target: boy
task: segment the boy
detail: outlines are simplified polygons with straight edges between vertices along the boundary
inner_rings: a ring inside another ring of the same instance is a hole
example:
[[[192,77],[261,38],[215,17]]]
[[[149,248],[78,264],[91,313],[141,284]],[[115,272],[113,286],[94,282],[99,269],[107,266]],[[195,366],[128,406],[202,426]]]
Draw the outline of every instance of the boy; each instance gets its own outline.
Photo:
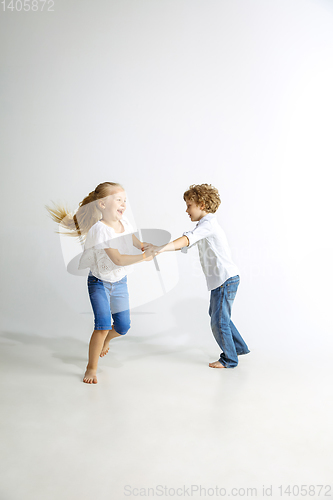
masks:
[[[158,254],[166,251],[179,250],[187,253],[187,248],[197,244],[198,246],[201,265],[206,278],[208,290],[211,292],[209,312],[211,319],[211,327],[215,338],[222,351],[219,360],[208,364],[213,368],[235,368],[238,363],[238,355],[250,353],[247,346],[231,319],[231,309],[239,283],[239,272],[232,260],[229,246],[224,232],[218,223],[215,214],[221,202],[217,189],[208,184],[192,185],[183,195],[187,207],[186,211],[193,222],[198,222],[193,231],[184,232],[183,236],[163,246],[153,248]]]

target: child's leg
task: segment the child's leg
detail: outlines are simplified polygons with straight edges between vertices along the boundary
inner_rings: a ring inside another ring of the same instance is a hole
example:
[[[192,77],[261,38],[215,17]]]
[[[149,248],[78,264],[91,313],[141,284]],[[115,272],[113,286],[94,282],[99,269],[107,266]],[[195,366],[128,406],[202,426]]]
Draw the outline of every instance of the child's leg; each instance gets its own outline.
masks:
[[[110,294],[111,284],[103,281],[89,274],[88,279],[88,290],[90,299],[94,314],[95,328],[90,340],[89,347],[89,357],[86,372],[83,381],[87,383],[97,383],[97,379],[96,374],[99,357],[102,350],[105,339],[111,327]]]
[[[236,329],[233,324],[231,326],[231,309],[237,290],[239,283],[239,277],[233,277],[228,280],[221,286],[211,292],[211,299],[209,313],[211,317],[211,325],[214,336],[216,340],[223,352],[222,352],[218,361],[209,364],[209,366],[216,368],[232,368],[237,366],[238,362],[237,353],[233,333],[236,335],[237,341],[239,340],[236,333]]]
[[[233,322],[230,319],[230,327],[232,335],[236,350],[237,354],[237,355],[241,355],[246,354],[250,352],[247,345],[246,344]]]
[[[128,331],[130,327],[130,321],[129,298],[127,284],[127,276],[118,282],[112,284],[110,296],[110,308],[112,313],[113,325],[106,338],[100,355],[102,357],[106,355],[109,350],[109,342],[114,338],[125,335]]]
[[[97,383],[97,377],[96,375],[99,357],[106,337],[108,333],[108,330],[94,330],[90,340],[89,347],[89,357],[85,375],[83,379],[84,383]]]
[[[102,357],[106,355],[108,353],[109,349],[109,342],[114,338],[121,336],[115,329],[113,324],[111,331],[110,329],[105,339],[102,349],[100,353],[100,357]]]

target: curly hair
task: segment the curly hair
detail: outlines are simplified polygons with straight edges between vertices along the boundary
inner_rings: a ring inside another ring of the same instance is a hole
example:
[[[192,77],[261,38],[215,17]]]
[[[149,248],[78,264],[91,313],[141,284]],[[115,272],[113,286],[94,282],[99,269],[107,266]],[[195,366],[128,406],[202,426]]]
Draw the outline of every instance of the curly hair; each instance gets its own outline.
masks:
[[[221,203],[221,200],[218,191],[215,187],[210,184],[202,184],[200,185],[191,185],[188,190],[184,193],[183,197],[185,201],[194,201],[196,205],[204,204],[204,210],[208,213],[215,213]]]

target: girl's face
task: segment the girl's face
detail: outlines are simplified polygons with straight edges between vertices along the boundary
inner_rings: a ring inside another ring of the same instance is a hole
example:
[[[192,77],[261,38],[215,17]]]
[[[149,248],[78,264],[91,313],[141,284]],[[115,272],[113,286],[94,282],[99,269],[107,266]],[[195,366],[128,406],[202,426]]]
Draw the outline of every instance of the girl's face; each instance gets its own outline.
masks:
[[[202,209],[205,207],[197,205],[193,200],[185,200],[186,202],[187,207],[186,211],[190,217],[191,221],[196,222],[206,215],[206,212]]]
[[[120,221],[126,209],[126,195],[125,191],[119,188],[111,194],[102,200],[100,205],[102,212],[104,218],[115,221]]]

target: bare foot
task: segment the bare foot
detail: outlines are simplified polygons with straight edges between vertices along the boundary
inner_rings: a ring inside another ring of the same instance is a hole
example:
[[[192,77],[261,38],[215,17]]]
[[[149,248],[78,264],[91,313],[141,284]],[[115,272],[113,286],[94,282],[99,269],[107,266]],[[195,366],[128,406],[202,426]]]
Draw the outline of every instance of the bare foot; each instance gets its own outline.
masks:
[[[217,362],[209,363],[209,365],[210,367],[215,368],[226,368],[222,363],[221,365],[220,361],[215,361]]]
[[[103,347],[101,351],[100,356],[101,357],[105,356],[107,354],[109,350],[109,342],[106,342],[105,340]]]
[[[83,382],[90,384],[97,384],[97,381],[96,370],[87,369],[85,375],[83,379]]]
[[[111,340],[117,337],[118,337],[122,336],[119,334],[112,328],[105,339],[102,350],[101,349],[100,357],[102,357],[106,355],[108,353],[109,349],[109,344]]]

